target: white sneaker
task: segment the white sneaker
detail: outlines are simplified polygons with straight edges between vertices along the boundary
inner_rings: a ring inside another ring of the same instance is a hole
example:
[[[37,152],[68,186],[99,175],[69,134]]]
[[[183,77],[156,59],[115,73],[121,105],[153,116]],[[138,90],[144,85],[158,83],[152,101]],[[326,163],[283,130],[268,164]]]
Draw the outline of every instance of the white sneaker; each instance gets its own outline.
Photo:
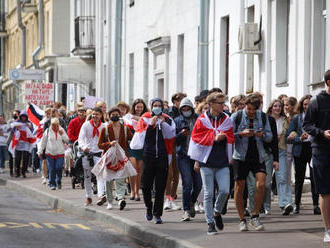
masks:
[[[172,210],[178,211],[176,210],[181,210],[181,207],[177,205],[176,205],[174,201],[170,201],[170,203]]]
[[[204,210],[203,203],[199,203],[198,206],[199,204],[200,213],[204,213]]]
[[[38,175],[41,171],[39,170],[41,169],[38,169],[36,171]]]
[[[201,211],[198,203],[196,203],[194,207],[195,208],[195,212],[200,213],[200,211]]]
[[[164,210],[170,210],[171,208],[171,203],[169,199],[166,199],[165,203],[164,204]]]
[[[112,204],[108,203],[106,208],[107,210],[111,210],[113,208]]]
[[[265,210],[265,215],[271,215],[271,211],[269,210]]]
[[[42,184],[46,184],[47,183],[47,179],[45,177],[42,181]]]
[[[329,230],[325,232],[324,235],[324,241],[323,239],[324,243],[329,243],[330,241],[330,231]]]
[[[239,229],[241,232],[248,231],[248,226],[246,220],[244,221],[240,221],[239,228]]]

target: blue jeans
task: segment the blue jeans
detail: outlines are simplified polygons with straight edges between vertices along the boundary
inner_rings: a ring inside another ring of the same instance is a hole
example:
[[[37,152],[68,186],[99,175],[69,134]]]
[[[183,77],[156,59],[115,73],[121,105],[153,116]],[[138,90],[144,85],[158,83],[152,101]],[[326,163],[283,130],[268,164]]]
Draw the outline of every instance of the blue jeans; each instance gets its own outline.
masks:
[[[203,184],[204,194],[204,203],[205,215],[207,223],[214,223],[213,211],[221,213],[226,201],[229,194],[230,184],[230,172],[228,167],[220,168],[222,169],[215,168],[201,167],[200,172],[201,170],[201,175]],[[214,180],[216,180],[219,189],[216,197],[215,204],[213,204],[214,190]]]
[[[56,185],[61,185],[62,173],[63,165],[64,161],[64,157],[57,158],[55,159],[51,158],[48,156],[46,156],[48,164],[49,177],[49,181],[50,187],[56,187]]]
[[[200,173],[195,172],[194,169],[194,160],[192,160],[187,156],[177,156],[177,161],[182,180],[182,194],[183,210],[185,211],[189,211],[192,203],[195,203],[200,192],[202,187],[202,181]]]
[[[265,163],[267,175],[266,176],[265,189],[264,208],[265,210],[270,211],[271,209],[271,190],[272,182],[273,168],[273,164],[274,160],[273,159],[273,155],[267,152],[266,151],[267,156],[266,157]]]
[[[250,171],[246,179],[246,185],[248,192],[249,208],[251,213],[253,212],[254,208],[254,199],[256,191],[256,179],[253,173]]]
[[[289,180],[288,174],[288,170],[287,151],[282,149],[279,149],[279,170],[275,171],[276,182],[277,186],[278,199],[279,207],[284,207],[289,204],[292,204],[292,198],[291,183]]]
[[[6,146],[0,146],[0,168],[4,169],[5,165],[6,154],[7,148]]]

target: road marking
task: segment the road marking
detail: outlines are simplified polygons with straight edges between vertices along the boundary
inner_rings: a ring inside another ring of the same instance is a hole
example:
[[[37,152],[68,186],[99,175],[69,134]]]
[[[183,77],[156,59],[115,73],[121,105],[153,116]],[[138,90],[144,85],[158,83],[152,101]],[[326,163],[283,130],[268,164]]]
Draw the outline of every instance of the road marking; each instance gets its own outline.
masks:
[[[29,223],[31,226],[37,229],[42,229],[43,228],[40,224],[36,223]]]
[[[70,230],[74,229],[74,227],[84,230],[91,230],[90,228],[82,224],[73,224],[53,223],[37,223],[33,222],[29,223],[23,223],[7,222],[4,222],[0,223],[0,228],[8,228],[12,229],[19,228],[28,227],[32,227],[38,229],[42,229],[45,227],[44,226],[49,229],[55,229],[60,227],[66,230]]]
[[[11,229],[18,228],[27,227],[31,226],[29,224],[25,224],[12,222],[4,222],[3,224],[7,225],[5,226]]]
[[[77,227],[84,230],[89,230],[91,229],[86,226],[81,224],[69,224],[53,223],[43,223],[44,225],[50,229],[55,229],[57,225],[58,226],[59,226],[67,230],[71,230],[73,226],[74,227]]]

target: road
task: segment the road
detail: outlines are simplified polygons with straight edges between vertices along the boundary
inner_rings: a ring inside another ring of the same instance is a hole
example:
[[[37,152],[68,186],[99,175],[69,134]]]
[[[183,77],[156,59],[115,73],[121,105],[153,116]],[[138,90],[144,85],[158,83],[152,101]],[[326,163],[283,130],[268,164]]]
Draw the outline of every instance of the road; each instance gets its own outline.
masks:
[[[69,248],[73,247],[86,248],[92,247],[97,248],[107,247],[108,248],[138,248],[139,246],[120,233],[110,228],[104,224],[90,221],[67,214],[60,210],[56,210],[51,209],[45,204],[41,203],[36,200],[15,191],[10,190],[4,186],[0,186],[0,248],[20,248],[24,247],[43,248]]]

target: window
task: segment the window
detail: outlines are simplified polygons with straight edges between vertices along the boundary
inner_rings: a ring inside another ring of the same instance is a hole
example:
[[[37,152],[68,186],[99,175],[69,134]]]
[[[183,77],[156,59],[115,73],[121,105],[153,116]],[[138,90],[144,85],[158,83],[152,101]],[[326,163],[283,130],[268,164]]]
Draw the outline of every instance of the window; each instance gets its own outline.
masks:
[[[179,92],[183,91],[184,73],[184,34],[182,34],[178,36],[177,56],[177,91]]]
[[[134,100],[134,53],[130,53],[129,56],[129,103],[132,103]]]

